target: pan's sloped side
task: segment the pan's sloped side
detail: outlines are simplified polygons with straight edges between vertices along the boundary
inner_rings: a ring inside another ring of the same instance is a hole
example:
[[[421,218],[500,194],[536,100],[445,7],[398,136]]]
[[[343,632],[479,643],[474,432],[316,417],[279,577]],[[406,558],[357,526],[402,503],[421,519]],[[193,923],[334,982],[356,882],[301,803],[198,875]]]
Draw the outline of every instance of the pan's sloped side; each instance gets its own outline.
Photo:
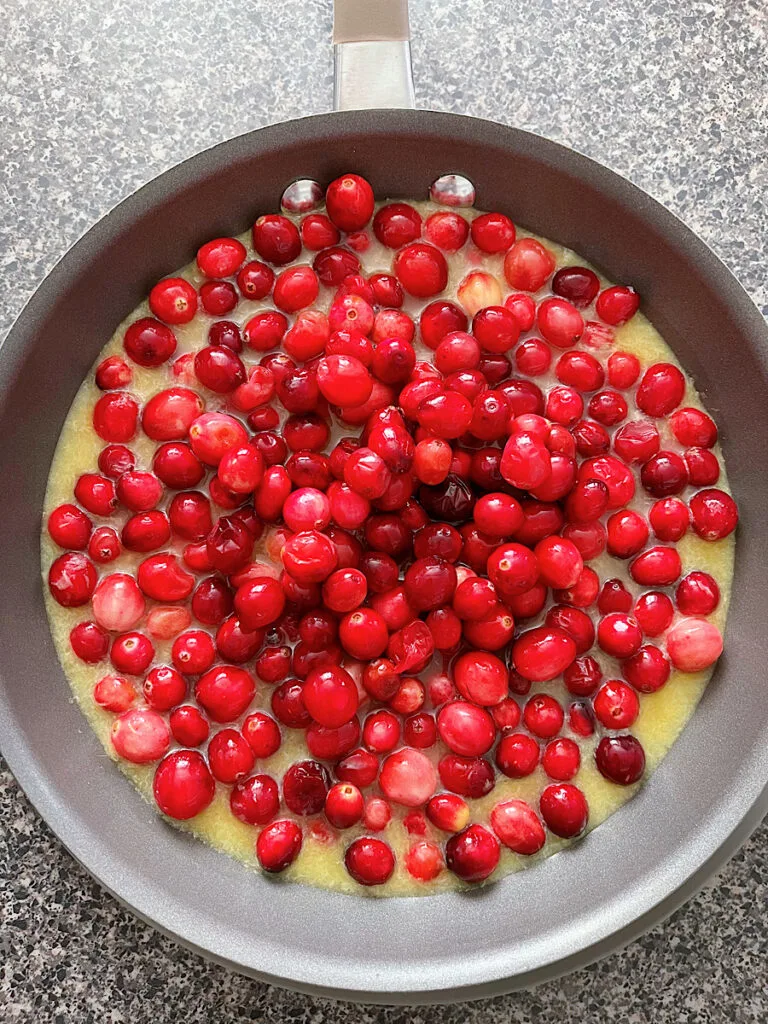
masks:
[[[764,698],[766,591],[765,509],[768,505],[768,369],[765,324],[740,287],[706,247],[668,213],[626,181],[569,151],[525,133],[469,118],[415,111],[366,111],[323,116],[261,130],[208,151],[155,180],[99,223],[54,270],[27,307],[0,352],[0,458],[3,522],[10,525],[0,549],[1,666],[0,731],[3,753],[36,807],[75,856],[110,890],[148,921],[208,956],[255,976],[316,992],[387,1002],[466,998],[526,985],[595,959],[669,912],[742,841],[765,810],[768,775],[768,703]],[[284,185],[295,176],[327,180],[350,168],[369,176],[379,196],[422,196],[437,174],[456,170],[474,179],[480,207],[503,209],[519,222],[578,250],[617,279],[632,280],[643,293],[646,311],[690,371],[721,426],[729,473],[743,516],[726,656],[688,728],[641,794],[582,843],[528,871],[474,894],[381,902],[272,882],[165,825],[107,760],[74,704],[50,639],[39,587],[39,512],[56,439],[77,387],[104,342],[156,279],[183,264],[205,238],[241,230],[258,214],[275,208]]]

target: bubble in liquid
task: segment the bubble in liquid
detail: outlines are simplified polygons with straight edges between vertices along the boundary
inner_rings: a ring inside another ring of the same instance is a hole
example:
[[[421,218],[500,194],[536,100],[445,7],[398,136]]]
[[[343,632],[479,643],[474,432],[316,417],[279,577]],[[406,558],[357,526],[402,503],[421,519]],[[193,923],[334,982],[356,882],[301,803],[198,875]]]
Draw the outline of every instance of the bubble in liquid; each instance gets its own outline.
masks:
[[[433,201],[442,205],[453,207],[468,207],[474,205],[476,193],[472,182],[464,176],[456,174],[446,174],[435,180],[430,187],[430,197]]]
[[[300,179],[291,183],[285,190],[281,199],[281,208],[285,211],[291,213],[305,213],[317,207],[323,202],[324,191],[319,183],[310,179]]]

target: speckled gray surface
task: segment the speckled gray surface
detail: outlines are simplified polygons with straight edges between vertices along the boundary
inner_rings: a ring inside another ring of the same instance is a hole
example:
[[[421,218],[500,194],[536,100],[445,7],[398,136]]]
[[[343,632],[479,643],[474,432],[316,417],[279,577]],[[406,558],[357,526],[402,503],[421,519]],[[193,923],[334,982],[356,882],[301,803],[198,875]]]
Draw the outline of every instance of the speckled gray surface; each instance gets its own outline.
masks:
[[[272,121],[328,109],[331,102],[330,0],[216,0],[147,0],[139,6],[120,0],[62,0],[54,5],[10,0],[0,6],[6,42],[0,54],[0,262],[4,285],[0,298],[0,337],[45,273],[86,228],[131,190],[179,160],[217,141]],[[524,4],[470,0],[411,0],[417,92],[419,105],[472,113],[538,131],[603,161],[662,200],[704,237],[735,271],[764,312],[768,312],[766,257],[768,158],[768,12],[761,0],[647,0],[531,0]],[[135,920],[81,870],[38,819],[6,770],[0,774],[0,1014],[2,1022],[171,1022],[235,1024],[248,1021],[394,1022],[606,1022],[669,1024],[681,1022],[762,1022],[768,1014],[768,826],[764,825],[714,882],[671,919],[622,952],[586,970],[528,993],[445,1009],[386,1009],[351,1007],[271,989],[207,963]]]

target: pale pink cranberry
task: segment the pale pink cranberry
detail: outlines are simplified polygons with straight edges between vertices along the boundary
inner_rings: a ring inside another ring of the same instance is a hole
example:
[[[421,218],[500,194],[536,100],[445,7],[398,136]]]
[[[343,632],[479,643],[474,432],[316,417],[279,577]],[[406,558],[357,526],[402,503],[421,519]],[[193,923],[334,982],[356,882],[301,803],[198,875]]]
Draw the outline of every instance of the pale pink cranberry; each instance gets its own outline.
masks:
[[[154,710],[138,708],[126,711],[113,722],[110,733],[112,745],[119,756],[133,763],[140,764],[149,763],[160,759],[167,752],[171,739],[169,728],[163,717]]]
[[[415,843],[409,847],[405,857],[405,865],[410,875],[420,881],[425,882],[433,880],[441,873],[444,866],[444,861],[442,853],[437,845],[426,840],[422,840]]]
[[[100,626],[111,631],[124,632],[136,625],[145,613],[145,599],[134,578],[126,573],[114,573],[102,578],[93,592],[92,603],[94,617]]]
[[[386,797],[392,801],[408,807],[417,807],[426,803],[433,794],[437,783],[437,774],[431,760],[419,750],[413,748],[405,747],[396,753],[390,755],[384,760],[379,778],[379,783]]]
[[[723,640],[719,629],[712,623],[704,619],[689,617],[681,620],[672,627],[666,638],[667,651],[674,667],[684,672],[699,672],[709,667],[719,658],[723,648]]]
[[[136,702],[137,694],[134,685],[122,676],[108,675],[101,678],[94,687],[93,693],[94,701],[101,707],[110,712],[119,713],[127,711]]]
[[[504,845],[518,854],[530,856],[536,853],[543,847],[546,837],[544,827],[533,809],[525,801],[518,799],[511,799],[496,804],[491,812],[490,820],[494,833]]]
[[[457,290],[457,298],[466,313],[473,317],[482,309],[493,306],[500,306],[502,301],[501,287],[496,277],[483,271],[471,271],[460,283]]]

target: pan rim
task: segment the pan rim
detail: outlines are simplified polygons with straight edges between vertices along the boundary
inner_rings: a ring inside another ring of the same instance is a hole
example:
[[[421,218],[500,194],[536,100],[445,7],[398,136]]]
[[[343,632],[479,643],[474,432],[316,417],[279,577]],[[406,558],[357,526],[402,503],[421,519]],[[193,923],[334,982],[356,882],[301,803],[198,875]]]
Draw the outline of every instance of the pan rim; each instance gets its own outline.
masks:
[[[700,837],[682,850],[675,872],[668,864],[660,882],[646,892],[639,914],[637,904],[606,926],[595,926],[585,947],[567,956],[556,951],[542,957],[539,965],[511,979],[498,972],[504,963],[485,954],[470,962],[462,952],[460,971],[452,961],[437,974],[450,970],[458,983],[452,988],[416,984],[412,972],[392,976],[392,967],[359,980],[332,958],[323,968],[324,985],[316,984],[317,964],[311,964],[311,976],[294,962],[289,977],[278,969],[260,971],[211,950],[212,934],[158,905],[157,894],[145,878],[125,884],[98,833],[82,834],[51,786],[42,763],[30,748],[0,687],[0,746],[12,771],[36,809],[73,856],[106,888],[134,913],[197,952],[265,980],[328,996],[380,1002],[444,1001],[489,995],[553,977],[600,957],[603,945],[628,941],[673,910],[743,842],[768,808],[768,754],[758,749],[746,752],[739,801],[727,789],[709,818],[705,841]],[[424,111],[382,111],[321,114],[259,129],[203,151],[157,177],[125,199],[82,236],[46,277],[20,314],[0,350],[0,391],[42,315],[78,275],[92,254],[119,237],[125,225],[169,195],[201,183],[200,171],[208,164],[253,154],[256,141],[275,146],[306,142],[312,134],[325,136],[328,119],[333,118],[342,132],[390,133],[394,122],[437,134],[486,135],[490,122],[462,115]],[[516,138],[518,149],[534,152],[537,159],[555,161],[560,168],[618,198],[631,199],[639,209],[698,264],[742,324],[753,333],[764,374],[768,377],[768,347],[758,350],[758,340],[768,340],[765,322],[740,284],[709,247],[668,210],[630,182],[587,157],[531,133],[495,124],[500,133]],[[272,964],[287,966],[285,950],[275,949]],[[632,800],[633,805],[649,800],[650,783]],[[662,772],[672,756],[671,751],[652,778]],[[423,900],[447,900],[449,895],[419,898]],[[601,833],[610,828],[610,820],[599,827]],[[365,979],[365,987],[350,983]]]

